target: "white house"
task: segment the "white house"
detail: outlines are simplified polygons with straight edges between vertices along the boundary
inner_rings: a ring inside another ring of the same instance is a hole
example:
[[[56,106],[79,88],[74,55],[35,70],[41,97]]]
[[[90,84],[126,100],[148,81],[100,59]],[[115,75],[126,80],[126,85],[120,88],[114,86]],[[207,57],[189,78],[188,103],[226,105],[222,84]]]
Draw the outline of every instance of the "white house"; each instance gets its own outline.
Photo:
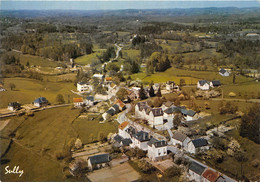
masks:
[[[85,105],[92,106],[94,105],[94,96],[88,96],[83,100],[85,101],[83,101]]]
[[[162,108],[155,108],[151,109],[149,113],[149,117],[148,121],[149,125],[153,127],[153,126],[162,125],[163,125],[163,112]]]
[[[219,71],[219,74],[222,76],[229,76],[231,74],[225,69],[221,68]]]
[[[166,90],[169,91],[173,90],[175,85],[175,82],[171,81],[167,81],[169,82],[166,82]]]
[[[188,144],[188,149],[186,150],[190,153],[195,154],[201,150],[203,151],[204,150],[208,150],[209,148],[207,140],[202,138],[198,138],[200,139],[191,140]]]
[[[125,121],[119,125],[118,128],[118,134],[123,138],[130,138],[129,134],[125,131],[128,129],[129,125],[130,124],[126,121]]]
[[[79,107],[83,106],[84,103],[83,98],[73,98],[74,107]]]
[[[91,84],[83,82],[79,82],[78,84],[77,82],[77,91],[82,92],[92,92],[93,90],[93,86]]]
[[[140,149],[145,150],[145,151],[148,150],[148,144],[147,144],[150,140],[151,139],[150,135],[146,132],[142,131],[140,131],[138,132],[132,136],[132,142],[134,143],[130,144],[130,147],[134,148],[136,147]]]
[[[111,159],[110,158],[109,154],[98,154],[100,155],[90,156],[88,159],[88,166],[91,171],[95,169],[98,169],[104,167],[109,166],[109,163]]]
[[[191,121],[197,119],[198,119],[198,114],[196,114],[196,112],[192,110],[188,110],[184,108],[181,108],[181,112],[184,117],[185,120],[187,121]]]
[[[37,98],[34,102],[34,106],[39,107],[48,105],[48,100],[44,97],[41,97]]]
[[[13,103],[9,103],[8,106],[8,110],[12,111],[19,110],[21,108],[21,104],[17,102],[11,102]]]
[[[102,78],[103,80],[103,75],[101,74],[95,74],[91,77],[96,78],[101,80]]]
[[[186,135],[176,131],[173,135],[172,138],[173,145],[177,145],[178,144],[184,148],[186,151],[188,148],[188,143],[191,141],[189,137]]]
[[[146,107],[147,106],[147,102],[138,102],[135,106],[135,117],[139,118],[143,118],[144,116],[143,117],[143,112],[142,112],[145,106]]]
[[[197,88],[203,90],[209,90],[210,88],[210,82],[206,80],[199,80],[197,84]]]
[[[201,182],[202,180],[202,174],[206,168],[206,167],[203,166],[193,161],[192,161],[190,165],[189,166],[188,174],[189,180],[193,181],[191,180],[193,180],[197,182]]]
[[[151,160],[155,161],[162,160],[167,158],[167,142],[165,141],[158,141],[157,139],[153,138],[148,142],[148,156]]]

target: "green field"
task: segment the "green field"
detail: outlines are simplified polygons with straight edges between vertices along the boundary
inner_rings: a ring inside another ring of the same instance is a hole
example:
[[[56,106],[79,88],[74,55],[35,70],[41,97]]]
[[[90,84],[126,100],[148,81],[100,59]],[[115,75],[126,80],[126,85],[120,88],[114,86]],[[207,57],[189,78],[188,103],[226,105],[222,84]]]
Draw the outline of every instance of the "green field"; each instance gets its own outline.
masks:
[[[30,66],[35,65],[35,66],[48,67],[56,67],[58,66],[58,62],[51,61],[45,58],[37,56],[35,56],[27,54],[23,54],[12,51],[13,52],[9,53],[17,56],[19,56],[20,60],[20,63],[24,65],[26,65],[28,61],[30,64]]]
[[[87,65],[92,63],[92,61],[98,60],[97,55],[100,55],[103,51],[104,53],[105,49],[94,49],[94,53],[90,54],[84,55],[75,59],[75,63],[82,65]]]
[[[140,50],[130,49],[124,50],[126,49],[122,49],[122,53],[124,58],[130,57],[130,58],[134,59],[140,56]]]
[[[48,82],[44,81],[42,82],[37,80],[25,78],[5,78],[4,81],[4,86],[8,90],[4,92],[0,92],[0,108],[7,107],[8,103],[17,101],[21,103],[22,104],[27,104],[31,103],[37,98],[41,96],[46,97],[51,103],[55,103],[56,101],[56,97],[59,93],[63,95],[66,102],[68,101],[68,95],[70,95],[70,99],[72,99],[76,95],[71,92],[71,90],[75,90],[76,88],[73,83],[69,82]],[[9,87],[9,83],[13,83],[17,86],[16,87],[12,92],[10,88]]]
[[[98,139],[99,134],[102,133],[106,136],[110,133],[114,133],[117,132],[118,128],[118,124],[115,120],[115,122],[111,122],[99,123],[99,121],[95,120],[91,121],[86,118],[78,118],[78,119],[74,121],[73,125],[75,129],[79,134],[79,136],[83,143],[89,143]]]
[[[11,160],[7,165],[12,166],[19,165],[24,171],[24,175],[19,180],[24,181],[62,181],[62,163],[58,162],[55,157],[56,152],[63,149],[71,140],[76,138],[77,134],[71,126],[71,123],[78,115],[80,111],[75,109],[71,110],[71,107],[59,107],[38,112],[32,117],[27,118],[23,117],[12,117],[11,120],[3,132],[14,131],[16,127],[16,136],[18,144],[13,142],[10,149],[3,159]],[[14,175],[6,176],[4,176],[5,181],[15,181],[19,178]],[[1,164],[1,173],[4,170]],[[21,125],[18,128],[17,122]]]

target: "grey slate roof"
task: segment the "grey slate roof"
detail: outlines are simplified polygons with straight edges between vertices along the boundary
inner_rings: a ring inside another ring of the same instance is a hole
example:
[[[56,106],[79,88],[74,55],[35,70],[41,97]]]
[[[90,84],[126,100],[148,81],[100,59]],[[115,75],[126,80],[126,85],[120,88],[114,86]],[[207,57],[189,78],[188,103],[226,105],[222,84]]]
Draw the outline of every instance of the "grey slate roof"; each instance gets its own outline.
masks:
[[[152,111],[151,112],[153,113],[154,117],[161,116],[163,115],[163,111],[162,108],[154,108],[150,110]]]
[[[218,71],[223,74],[227,71],[226,70],[222,68]]]
[[[118,142],[119,144],[123,139],[120,135],[116,135],[114,138],[114,140]]]
[[[163,104],[167,107],[169,107],[173,105],[174,103],[170,101],[165,102]]]
[[[199,84],[202,86],[207,83],[208,84],[210,84],[209,81],[205,80],[199,80]]]
[[[119,111],[119,106],[116,104],[115,104],[111,107],[113,107],[116,113],[120,112]]]
[[[204,171],[204,170],[207,168],[203,166],[193,161],[192,161],[189,167],[189,171],[190,170],[194,172],[199,175],[201,175]]]
[[[16,102],[12,102],[7,105],[15,108],[18,108],[22,105],[20,103]]]
[[[44,97],[40,97],[38,98],[33,102],[36,103],[47,103],[49,101]]]
[[[223,176],[219,176],[217,180],[215,181],[218,182],[228,182]]]
[[[132,140],[128,138],[129,139],[124,139],[120,142],[122,142],[123,146],[129,146],[132,142]]]
[[[185,115],[191,116],[192,118],[196,113],[196,112],[192,110],[181,109],[181,113]]]
[[[92,165],[95,164],[99,164],[109,162],[110,160],[109,154],[98,154],[100,155],[90,156],[89,159]]]
[[[109,114],[112,116],[115,114],[115,110],[111,108],[107,111],[105,112]]]
[[[151,148],[153,144],[155,147],[156,148],[167,146],[167,142],[163,140],[161,141],[158,140],[154,138],[150,138],[152,139],[147,143]]]
[[[213,79],[212,84],[214,87],[219,86],[221,86],[221,82],[218,80],[214,80]]]
[[[151,140],[150,139],[150,137],[148,133],[143,131],[140,131],[133,135],[134,139],[135,137],[138,141],[143,142]]]
[[[135,128],[134,128],[131,126],[125,130],[128,134],[132,135],[136,134],[136,132]]]
[[[194,143],[195,148],[204,147],[202,146],[207,146],[208,144],[207,140],[203,138],[199,138],[199,139],[192,140],[193,145]]]
[[[87,95],[86,100],[94,101],[94,96],[88,96]]]
[[[173,135],[172,138],[181,142],[183,142],[187,137],[187,135],[181,133],[176,131]]]

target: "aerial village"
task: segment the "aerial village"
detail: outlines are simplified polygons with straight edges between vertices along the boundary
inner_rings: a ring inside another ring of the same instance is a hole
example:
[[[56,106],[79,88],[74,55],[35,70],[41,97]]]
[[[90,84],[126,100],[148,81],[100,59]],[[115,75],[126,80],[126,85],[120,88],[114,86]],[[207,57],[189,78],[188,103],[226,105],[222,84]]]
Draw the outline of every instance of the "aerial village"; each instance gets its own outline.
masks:
[[[139,19],[128,14],[125,21],[120,22],[117,14],[108,14],[109,20],[102,16],[96,15],[79,18],[58,16],[50,20],[50,24],[35,24],[41,19],[4,19],[10,28],[5,30],[2,40],[6,50],[0,58],[3,63],[1,70],[4,76],[0,81],[0,131],[1,161],[0,178],[6,166],[13,167],[19,165],[24,174],[20,178],[13,174],[5,175],[0,181],[74,181],[112,182],[117,181],[164,182],[170,181],[183,182],[236,182],[259,181],[259,170],[260,166],[259,155],[259,107],[260,97],[259,48],[260,32],[256,29],[245,29],[243,35],[238,35],[239,31],[229,30],[230,34],[226,34],[226,28],[218,29],[219,21],[207,23],[208,29],[196,23],[192,26],[181,24],[156,22],[161,15],[156,10],[153,19],[143,11]],[[15,34],[9,35],[8,31],[14,32],[17,26],[25,37],[18,39]],[[68,22],[75,25],[63,25],[59,22]],[[187,22],[193,19],[189,15]],[[214,24],[217,30],[211,30]],[[235,46],[240,45],[241,50]],[[37,165],[41,169],[35,169]],[[56,22],[56,18],[61,20]]]

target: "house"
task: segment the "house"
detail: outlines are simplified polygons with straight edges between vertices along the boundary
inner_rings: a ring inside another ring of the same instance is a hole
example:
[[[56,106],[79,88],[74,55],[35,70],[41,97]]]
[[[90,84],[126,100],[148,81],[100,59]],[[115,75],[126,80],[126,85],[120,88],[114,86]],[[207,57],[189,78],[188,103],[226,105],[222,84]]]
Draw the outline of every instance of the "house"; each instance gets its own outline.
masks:
[[[197,84],[197,88],[201,89],[202,90],[209,90],[210,88],[210,82],[206,80],[199,80]]]
[[[88,83],[83,82],[79,82],[78,84],[77,82],[77,91],[82,92],[88,92],[86,91],[91,92],[94,90],[94,89],[92,85]]]
[[[174,103],[170,101],[166,101],[168,102],[164,102],[162,105],[162,109],[164,110],[170,107],[174,106]]]
[[[231,74],[225,69],[221,68],[219,71],[219,74],[222,76],[229,76]]]
[[[216,181],[217,182],[228,182],[231,181],[225,178],[225,177],[220,175]]]
[[[167,142],[165,141],[158,141],[157,139],[153,138],[147,143],[148,147],[148,156],[152,161],[156,161],[166,159],[167,157]]]
[[[150,141],[151,137],[147,132],[143,131],[140,131],[138,132],[132,136],[132,142],[133,142],[130,146],[133,148],[137,147],[138,148],[144,150],[148,150],[148,147],[147,143]]]
[[[202,177],[202,182],[216,182],[216,181],[219,177],[219,173],[214,171],[210,169],[206,169],[203,173],[202,175],[203,179]]]
[[[136,129],[134,127],[130,126],[124,131],[128,134],[126,134],[126,138],[132,138],[135,133],[136,135]]]
[[[112,81],[112,77],[105,77],[105,82],[107,83],[111,83]]]
[[[98,169],[104,167],[109,166],[109,162],[111,161],[109,154],[100,154],[98,155],[90,156],[88,159],[88,166],[90,170],[91,171],[95,169]]]
[[[114,109],[112,108],[109,109],[109,110],[102,114],[102,116],[104,120],[108,119],[108,116],[112,116],[116,114]]]
[[[17,102],[11,102],[13,103],[9,103],[8,106],[8,110],[12,111],[19,110],[21,108],[21,104]]]
[[[163,125],[163,112],[162,108],[152,108],[149,113],[149,117],[148,121],[149,125],[153,127],[153,126],[162,125]]]
[[[131,145],[132,144],[132,140],[130,138],[126,138],[122,140],[120,144],[121,144],[121,146],[127,147]]]
[[[209,148],[207,140],[202,138],[197,139],[193,140],[188,143],[188,152],[195,154],[196,153],[200,151],[201,150],[208,150]]]
[[[173,90],[175,85],[175,82],[171,81],[167,81],[166,84],[166,90],[169,91]]]
[[[79,107],[83,106],[84,102],[83,103],[83,98],[73,98],[74,107]]]
[[[5,91],[7,90],[2,86],[4,85],[0,84],[0,92]]]
[[[120,109],[119,111],[119,106],[116,104],[114,104],[111,108],[115,110],[115,114],[119,113]]]
[[[125,104],[120,100],[118,99],[113,103],[116,104],[119,106],[119,110],[122,111],[126,109],[126,108]]]
[[[184,108],[182,108],[181,111],[182,115],[183,115],[185,120],[187,121],[191,121],[197,119],[196,114],[196,112],[192,110],[188,110]]]
[[[155,83],[153,86],[154,91],[157,92],[159,90],[160,86],[160,84],[159,83]]]
[[[193,180],[197,182],[201,182],[202,180],[202,174],[206,168],[206,167],[203,166],[193,161],[192,161],[190,165],[189,166],[188,172],[189,176],[189,180],[193,181],[191,180]]]
[[[220,87],[221,86],[221,82],[218,80],[214,80],[210,82],[210,86],[214,88],[215,87]]]
[[[93,106],[94,104],[94,96],[87,96],[84,100],[84,104],[88,105],[89,106]]]
[[[101,80],[102,78],[103,80],[103,75],[101,74],[95,74],[91,77],[96,78]]]
[[[122,122],[118,127],[118,133],[121,137],[126,138],[130,138],[129,134],[125,131],[128,129],[129,125],[130,124],[126,121]]]
[[[189,137],[188,136],[177,131],[173,134],[172,139],[173,145],[177,145],[178,144],[184,148],[186,151],[188,148],[188,143],[191,141]]]
[[[37,98],[34,102],[34,106],[39,107],[45,106],[48,105],[48,100],[44,97],[41,97]]]
[[[143,117],[143,112],[142,112],[145,106],[146,107],[147,106],[147,102],[138,102],[135,106],[135,117],[139,118],[143,118],[144,116]]]

